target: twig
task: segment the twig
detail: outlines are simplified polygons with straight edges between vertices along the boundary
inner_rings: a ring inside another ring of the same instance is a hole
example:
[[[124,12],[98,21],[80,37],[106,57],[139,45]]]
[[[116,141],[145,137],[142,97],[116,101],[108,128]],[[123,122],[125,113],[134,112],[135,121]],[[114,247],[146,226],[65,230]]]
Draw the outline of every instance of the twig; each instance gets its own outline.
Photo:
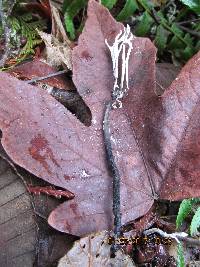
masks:
[[[68,190],[64,190],[56,189],[51,186],[42,186],[44,187],[38,186],[33,186],[30,184],[28,184],[27,187],[28,191],[33,194],[40,195],[42,192],[42,194],[46,194],[54,197],[60,199],[62,197],[69,199],[70,199],[74,198],[74,194]]]
[[[11,30],[6,21],[6,17],[10,16],[11,13],[16,1],[12,1],[10,4],[9,8],[6,14],[3,11],[3,2],[4,1],[0,0],[0,19],[2,23],[3,35],[5,39],[5,44],[4,53],[1,58],[0,61],[0,67],[2,67],[4,66],[7,59],[9,55],[10,51],[10,44]]]
[[[183,26],[179,24],[180,25],[177,24],[178,27],[187,32],[199,38],[200,38],[200,33],[196,31],[189,29],[188,28]]]
[[[9,8],[8,8],[6,16],[9,17],[11,14],[16,3],[16,0],[11,0],[9,4]]]
[[[34,211],[35,215],[36,215],[41,218],[45,220],[46,222],[48,219],[49,218],[45,216],[39,212],[35,210]],[[39,230],[39,229],[38,228],[38,230]]]
[[[157,82],[156,80],[156,84],[159,86],[162,91],[163,93],[165,89],[158,81]]]
[[[196,19],[193,19],[185,21],[178,22],[175,24],[181,25],[188,24],[193,22],[197,22],[200,21],[200,18]]]
[[[176,243],[180,243],[180,241],[183,241],[192,245],[200,247],[200,240],[198,240],[193,238],[189,238],[187,233],[183,232],[177,232],[169,234],[165,232],[158,228],[150,228],[152,229],[145,230],[143,233],[146,235],[150,235],[156,233],[164,237],[169,238],[175,239],[178,242]]]
[[[54,77],[68,72],[70,70],[63,70],[61,71],[60,71],[50,74],[47,75],[42,77],[38,77],[31,80],[26,81],[26,83],[30,84],[35,83],[39,81]]]
[[[187,243],[191,245],[200,247],[200,240],[192,238],[186,237],[179,237],[179,241],[180,240]]]
[[[3,30],[5,27],[5,23],[6,25],[5,21],[5,17],[3,11],[3,5],[2,0],[0,0],[0,20],[2,24]]]

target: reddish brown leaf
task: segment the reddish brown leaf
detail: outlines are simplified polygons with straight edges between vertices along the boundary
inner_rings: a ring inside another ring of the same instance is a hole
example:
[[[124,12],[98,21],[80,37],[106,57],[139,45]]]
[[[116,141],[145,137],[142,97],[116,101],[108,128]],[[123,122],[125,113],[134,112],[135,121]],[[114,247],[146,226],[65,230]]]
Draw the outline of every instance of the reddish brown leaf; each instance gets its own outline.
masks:
[[[6,73],[1,73],[0,94],[0,126],[3,132],[3,146],[14,161],[36,175],[53,184],[69,190],[75,193],[75,199],[66,202],[59,206],[49,217],[49,223],[58,230],[78,235],[111,228],[113,224],[112,215],[112,178],[109,174],[105,154],[102,133],[102,124],[105,102],[111,98],[111,92],[113,85],[112,65],[108,49],[105,44],[105,38],[111,45],[117,33],[124,27],[115,21],[106,9],[93,0],[89,4],[87,21],[83,32],[79,39],[79,44],[73,51],[73,79],[77,89],[91,110],[92,114],[92,124],[89,128],[82,124],[68,111],[49,95],[37,87],[29,86],[23,82],[10,77]],[[156,50],[150,40],[143,38],[134,38],[129,70],[129,83],[130,89],[127,96],[124,100],[123,109],[112,111],[110,118],[111,124],[111,138],[116,161],[122,178],[121,187],[121,200],[122,222],[126,223],[145,214],[152,205],[155,197],[154,190],[160,198],[174,200],[190,197],[200,196],[199,167],[200,160],[199,155],[200,150],[198,139],[200,128],[198,100],[200,92],[199,61],[200,53],[195,56],[183,69],[166,94],[161,99],[155,95],[155,56]]]
[[[199,116],[200,112],[200,107],[199,103],[200,97],[200,51],[188,62],[179,75],[172,84],[169,89],[162,97],[162,104],[156,106],[153,116],[152,127],[154,127],[157,123],[157,130],[155,134],[157,138],[157,142],[150,144],[151,148],[152,160],[156,161],[154,173],[162,177],[162,181],[159,188],[161,198],[175,200],[192,197],[198,197],[200,194],[200,138],[200,120]],[[156,144],[157,143],[159,145],[159,149],[155,150]]]
[[[14,68],[9,71],[10,74],[20,79],[29,80],[40,77],[42,77],[58,71],[54,68],[38,59],[35,59],[35,60],[21,64]],[[50,85],[48,86],[50,86],[59,88],[69,90],[70,87],[72,87],[68,79],[67,79],[65,74],[64,74],[46,79],[40,82]]]

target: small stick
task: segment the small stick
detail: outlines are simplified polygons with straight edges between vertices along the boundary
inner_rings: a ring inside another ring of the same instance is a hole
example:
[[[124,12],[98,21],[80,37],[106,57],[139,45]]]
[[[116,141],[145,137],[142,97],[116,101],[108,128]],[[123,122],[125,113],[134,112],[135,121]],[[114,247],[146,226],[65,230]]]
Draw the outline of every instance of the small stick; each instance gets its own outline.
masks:
[[[200,240],[192,238],[186,237],[178,237],[179,240],[187,243],[194,246],[200,247]]]
[[[2,67],[4,66],[7,59],[9,55],[10,51],[10,40],[11,30],[9,26],[8,27],[8,22],[6,22],[6,17],[8,17],[10,13],[11,14],[13,7],[15,3],[15,1],[12,3],[6,15],[4,11],[3,10],[3,2],[4,1],[0,0],[0,19],[2,23],[3,33],[4,31],[3,35],[5,38],[5,46],[3,55],[1,56],[0,63],[0,67]]]
[[[42,77],[38,77],[27,81],[25,82],[29,84],[35,83],[39,81],[54,77],[68,72],[68,70],[64,70],[60,71],[50,74],[47,75]]]
[[[180,243],[180,241],[183,241],[190,244],[194,246],[196,246],[200,247],[200,240],[192,238],[189,238],[187,233],[183,232],[177,232],[169,234],[165,232],[158,228],[152,228],[147,230],[146,229],[143,233],[146,235],[149,235],[155,233],[156,233],[164,237],[175,239],[178,242],[176,243]]]
[[[43,186],[45,187],[37,186],[33,186],[29,184],[28,186],[27,184],[27,188],[30,194],[31,193],[38,195],[42,194],[46,194],[54,197],[57,198],[66,197],[64,198],[70,199],[74,198],[74,194],[68,190],[60,190],[56,189],[51,186]]]
[[[195,36],[200,38],[200,33],[196,31],[190,29],[186,27],[179,24],[178,27],[187,32]]]
[[[200,21],[200,18],[196,19],[193,19],[185,21],[178,22],[175,24],[181,25],[188,24],[193,22],[197,22]]]

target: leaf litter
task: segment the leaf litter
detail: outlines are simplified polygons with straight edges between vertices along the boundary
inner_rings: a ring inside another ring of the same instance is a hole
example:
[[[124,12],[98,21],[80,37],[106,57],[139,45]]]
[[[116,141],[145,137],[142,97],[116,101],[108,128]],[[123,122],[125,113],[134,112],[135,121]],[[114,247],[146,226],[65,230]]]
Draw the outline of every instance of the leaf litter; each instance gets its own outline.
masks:
[[[71,56],[72,50],[71,48],[72,44],[70,40],[68,38],[65,31],[60,18],[59,12],[55,6],[51,5],[52,23],[52,30],[51,34],[46,33],[38,30],[38,33],[45,44],[45,52],[46,62],[50,65],[54,67],[57,67],[62,66],[66,67],[70,70],[72,69]]]
[[[111,45],[117,34],[123,29],[123,25],[115,21],[106,9],[96,2],[91,0],[88,7],[88,16],[85,27],[77,45],[72,52],[73,78],[75,86],[92,113],[92,122],[90,127],[86,127],[73,115],[48,94],[37,87],[32,86],[11,77],[5,73],[1,73],[0,98],[2,104],[0,108],[0,124],[3,134],[2,143],[9,156],[18,164],[39,177],[55,185],[69,190],[75,194],[75,198],[62,204],[52,212],[49,218],[49,224],[61,231],[81,236],[93,232],[113,228],[112,201],[112,178],[107,167],[102,130],[103,115],[105,108],[105,103],[110,99],[113,86],[112,64],[108,49],[105,43],[105,38]],[[122,100],[123,108],[111,112],[110,123],[112,147],[121,178],[121,201],[122,223],[125,224],[147,213],[153,204],[155,199],[179,200],[185,198],[200,196],[199,167],[199,153],[200,149],[198,139],[200,128],[198,100],[200,94],[199,89],[200,53],[194,56],[186,65],[162,97],[156,95],[155,69],[156,49],[149,39],[135,37],[132,43],[133,49],[130,56],[129,67],[129,88],[128,95]]]
[[[85,267],[90,266],[96,267],[101,266],[109,267],[110,266],[127,267],[131,267],[135,266],[130,257],[119,250],[116,254],[114,258],[110,258],[110,245],[108,244],[109,232],[103,231],[98,233],[90,235],[79,240],[75,242],[73,247],[59,262],[58,267],[72,267],[81,266]]]

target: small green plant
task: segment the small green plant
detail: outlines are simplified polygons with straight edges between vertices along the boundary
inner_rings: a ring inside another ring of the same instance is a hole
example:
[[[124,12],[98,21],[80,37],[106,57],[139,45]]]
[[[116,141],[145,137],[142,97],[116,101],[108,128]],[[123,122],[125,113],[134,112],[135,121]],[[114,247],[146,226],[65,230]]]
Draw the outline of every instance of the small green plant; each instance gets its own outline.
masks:
[[[199,15],[200,13],[200,4],[199,0],[180,0],[180,1],[191,9]]]
[[[179,243],[177,249],[177,267],[185,267],[184,252],[182,243]]]
[[[80,11],[82,9],[85,7],[88,1],[86,0],[75,0],[73,1],[69,0],[65,0],[63,4],[63,11],[65,24],[66,30],[69,34],[71,39],[74,40],[76,36],[75,28],[74,23],[74,18]]]
[[[41,18],[39,14],[32,12],[28,12],[26,6],[30,3],[27,1],[17,0],[12,3],[12,6],[8,1],[4,1],[1,12],[2,12],[0,22],[0,37],[5,38],[5,28],[9,29],[9,32],[7,29],[7,37],[9,34],[9,48],[10,54],[14,55],[14,56],[18,55],[22,58],[35,53],[34,49],[37,45],[41,43],[42,41],[37,31],[37,30],[42,30],[46,28],[46,21]]]
[[[153,40],[158,49],[158,57],[168,62],[170,58],[175,63],[179,62],[184,63],[196,53],[200,48],[199,34],[200,26],[200,6],[198,0],[192,0],[188,1],[182,0],[176,1],[172,1],[167,4],[156,4],[160,1],[134,0],[128,0],[124,1],[124,5],[120,11],[116,11],[119,1],[115,0],[101,0],[101,4],[107,7],[116,18],[119,21],[132,24],[133,33],[137,36],[147,36]],[[66,29],[71,39],[74,40],[77,36],[77,35],[83,27],[84,21],[84,10],[89,0],[64,0],[63,7],[63,11]]]
[[[196,236],[199,234],[198,229],[200,226],[200,198],[194,198],[190,199],[186,199],[181,202],[176,220],[176,225],[177,229],[180,229],[181,226],[185,220],[189,215],[192,215],[192,217],[189,229],[189,234],[192,236]],[[183,267],[185,266],[184,259],[184,253],[182,244],[180,243],[178,246],[178,254],[177,252],[178,257],[177,266],[179,267]]]
[[[190,235],[192,236],[196,236],[198,233],[198,229],[200,225],[200,198],[193,198],[191,199],[186,199],[181,202],[176,220],[176,225],[177,229],[179,229],[183,223],[184,221],[190,214],[193,215],[190,226]]]
[[[45,21],[41,19],[34,19],[31,13],[26,13],[20,16],[16,15],[11,16],[8,20],[11,26],[12,32],[12,39],[15,44],[17,41],[16,37],[18,36],[19,37],[20,36],[25,39],[25,44],[22,49],[20,53],[20,55],[27,55],[34,54],[34,47],[41,43],[42,41],[37,32],[37,29],[41,30],[45,28]]]

